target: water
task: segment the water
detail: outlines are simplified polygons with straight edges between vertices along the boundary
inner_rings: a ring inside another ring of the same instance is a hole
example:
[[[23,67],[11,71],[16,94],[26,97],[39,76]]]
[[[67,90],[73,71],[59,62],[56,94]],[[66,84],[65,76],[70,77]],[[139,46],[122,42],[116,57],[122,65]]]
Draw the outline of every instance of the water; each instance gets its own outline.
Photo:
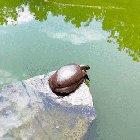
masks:
[[[112,1],[106,0],[104,1],[100,0],[96,1],[89,0],[85,1],[81,0],[76,1],[60,0],[53,1],[33,0],[28,1],[22,0],[2,0],[0,3],[0,79],[0,87],[10,82],[29,78],[38,75],[43,74],[58,68],[63,65],[71,63],[89,64],[92,68],[89,72],[89,76],[91,80],[90,85],[90,89],[93,94],[94,102],[96,107],[97,117],[91,128],[87,139],[90,140],[96,139],[97,140],[139,140],[140,124],[139,118],[140,114],[139,106],[140,92],[140,41],[140,17],[139,0],[130,1],[126,0],[123,1],[119,0]]]

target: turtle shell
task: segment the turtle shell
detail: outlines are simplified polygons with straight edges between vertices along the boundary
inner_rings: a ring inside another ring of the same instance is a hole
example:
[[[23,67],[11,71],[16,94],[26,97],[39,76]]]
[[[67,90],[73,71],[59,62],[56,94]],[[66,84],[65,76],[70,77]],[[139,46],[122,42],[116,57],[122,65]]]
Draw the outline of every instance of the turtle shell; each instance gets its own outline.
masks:
[[[85,79],[86,71],[82,69],[81,69],[80,65],[74,64],[70,65],[64,66],[57,70],[49,79],[49,84],[53,92],[56,93],[64,95],[64,94],[68,94],[75,91],[84,80]]]

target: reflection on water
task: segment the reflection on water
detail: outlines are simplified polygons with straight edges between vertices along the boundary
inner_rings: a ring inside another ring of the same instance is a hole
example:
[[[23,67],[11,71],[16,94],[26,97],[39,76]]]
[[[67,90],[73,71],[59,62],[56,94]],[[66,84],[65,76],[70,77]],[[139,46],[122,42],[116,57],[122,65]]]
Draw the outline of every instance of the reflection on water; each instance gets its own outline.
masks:
[[[56,20],[54,20],[50,17],[53,15],[49,14],[48,15],[48,19],[49,23],[53,22],[54,26],[51,26],[51,24],[47,24],[45,27],[40,30],[47,35],[47,36],[51,38],[60,40],[65,42],[69,42],[75,45],[78,45],[90,43],[101,40],[107,40],[107,36],[108,34],[102,30],[101,25],[101,23],[96,21],[92,21],[89,26],[82,26],[78,28],[72,28],[74,27],[70,24],[64,24],[64,18],[62,17],[56,18]]]
[[[49,12],[50,11],[54,16],[58,16],[61,15],[65,17],[64,20],[73,24],[78,28],[84,23],[85,26],[88,26],[90,22],[94,19],[99,20],[102,24],[102,29],[109,32],[108,38],[108,42],[117,42],[119,45],[118,50],[123,50],[129,54],[133,59],[135,61],[139,61],[140,59],[140,42],[139,44],[140,36],[140,29],[139,25],[140,19],[139,15],[140,11],[139,6],[139,1],[132,1],[130,4],[129,0],[126,0],[122,2],[119,0],[116,1],[111,3],[109,0],[104,1],[102,0],[97,0],[93,2],[92,0],[85,1],[81,0],[75,1],[73,0],[69,2],[68,0],[58,0],[54,1],[50,0],[43,1],[45,0],[33,0],[29,1],[21,0],[12,0],[8,1],[4,0],[0,2],[0,24],[13,24],[27,22],[33,19],[33,15],[36,20],[43,21],[47,19]],[[66,37],[67,39],[67,34],[61,34],[61,36],[58,33],[57,37],[61,38],[62,37]],[[29,12],[28,10],[29,7]]]

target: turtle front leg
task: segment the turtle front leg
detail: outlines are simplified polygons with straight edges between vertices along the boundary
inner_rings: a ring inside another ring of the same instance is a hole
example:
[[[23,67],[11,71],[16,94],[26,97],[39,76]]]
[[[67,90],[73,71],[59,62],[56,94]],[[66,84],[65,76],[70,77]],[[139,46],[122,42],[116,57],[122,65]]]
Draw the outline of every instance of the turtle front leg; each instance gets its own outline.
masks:
[[[86,73],[85,77],[85,81],[86,80],[90,81],[89,77]]]

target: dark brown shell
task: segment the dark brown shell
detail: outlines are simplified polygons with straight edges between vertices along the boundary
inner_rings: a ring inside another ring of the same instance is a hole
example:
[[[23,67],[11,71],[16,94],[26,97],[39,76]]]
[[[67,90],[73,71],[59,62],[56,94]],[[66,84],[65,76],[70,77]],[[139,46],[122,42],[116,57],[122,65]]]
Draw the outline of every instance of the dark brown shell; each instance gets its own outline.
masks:
[[[64,67],[68,67],[72,66],[75,70],[72,76],[67,78],[67,77],[63,80],[58,80],[59,74],[57,73],[60,73],[60,69],[64,68],[62,67],[58,70],[52,75],[50,76],[49,80],[49,84],[53,92],[63,96],[71,93],[72,92],[73,92],[78,88],[80,84],[82,84],[85,78],[86,74],[86,70],[83,69],[83,66],[81,69],[80,65],[74,64],[70,65]]]

